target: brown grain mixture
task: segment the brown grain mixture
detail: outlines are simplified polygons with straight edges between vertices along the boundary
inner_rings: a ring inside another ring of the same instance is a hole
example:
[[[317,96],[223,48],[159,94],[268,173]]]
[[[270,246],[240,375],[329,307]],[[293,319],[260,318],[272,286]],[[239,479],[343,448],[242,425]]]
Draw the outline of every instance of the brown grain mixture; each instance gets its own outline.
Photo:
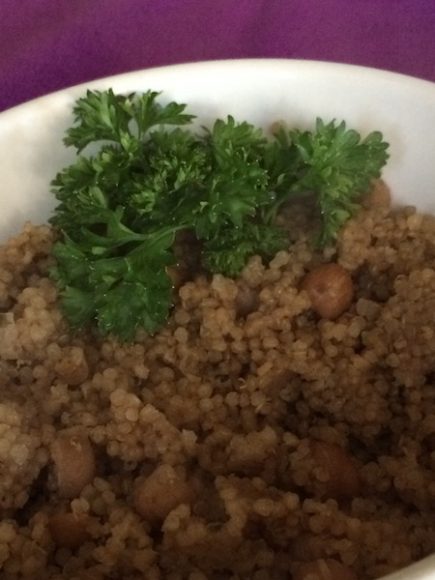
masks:
[[[88,334],[71,336],[56,304],[56,289],[48,277],[53,234],[49,227],[27,225],[22,233],[0,248],[0,577],[5,580],[21,578],[58,579],[237,580],[361,580],[377,578],[435,551],[435,218],[418,214],[413,208],[389,209],[386,196],[373,195],[342,233],[336,248],[318,252],[311,245],[313,225],[308,210],[294,207],[283,217],[294,243],[267,266],[254,256],[238,280],[199,276],[177,289],[177,303],[167,327],[153,337],[141,336],[130,346]],[[338,263],[346,272],[347,303],[329,319],[311,304],[305,276],[322,263]]]

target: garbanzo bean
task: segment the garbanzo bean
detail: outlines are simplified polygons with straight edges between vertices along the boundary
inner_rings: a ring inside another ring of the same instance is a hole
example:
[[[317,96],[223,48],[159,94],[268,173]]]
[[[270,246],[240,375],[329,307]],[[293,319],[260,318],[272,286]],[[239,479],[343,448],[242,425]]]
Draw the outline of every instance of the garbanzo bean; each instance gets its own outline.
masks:
[[[237,315],[241,317],[245,317],[256,310],[259,304],[259,300],[258,291],[251,288],[246,285],[243,285],[239,287],[235,300],[235,306]]]
[[[351,498],[360,495],[360,478],[358,470],[350,455],[340,446],[320,441],[312,441],[310,445],[314,462],[326,475],[327,479],[322,482],[322,487],[326,496],[334,498],[347,497]]]
[[[172,283],[174,289],[177,290],[184,284],[188,277],[188,273],[186,268],[181,265],[176,265],[172,266],[167,266],[166,271]]]
[[[373,182],[372,189],[364,197],[362,201],[362,205],[367,208],[373,209],[378,208],[388,208],[391,204],[391,194],[389,189],[385,182],[380,179],[378,179]]]
[[[72,513],[58,513],[50,517],[48,524],[48,528],[53,540],[57,546],[71,549],[75,549],[85,542],[87,538],[86,526],[87,516],[83,514],[79,515]]]
[[[61,432],[51,446],[51,456],[54,463],[54,475],[59,496],[66,498],[73,498],[78,496],[85,485],[91,482],[95,475],[95,459],[93,449],[87,437],[83,435],[71,433],[68,429],[64,432]]]
[[[163,520],[174,508],[183,503],[190,503],[193,496],[193,491],[186,481],[169,465],[161,465],[154,470],[148,477],[141,477],[136,480],[133,501],[136,511],[145,519],[153,523]]]
[[[312,307],[320,317],[331,320],[335,319],[348,309],[352,302],[354,291],[351,276],[343,267],[335,263],[322,264],[307,274],[302,283],[302,289],[306,291],[311,301]]]
[[[89,367],[84,352],[82,348],[73,346],[63,349],[62,357],[55,367],[55,370],[59,378],[66,383],[73,386],[82,384],[88,377],[89,373]]]
[[[319,560],[312,562],[300,564],[293,575],[293,580],[358,580],[357,577],[353,571],[336,560],[332,559],[327,559],[325,560]]]
[[[425,437],[423,442],[427,448],[428,449],[432,452],[435,451],[435,433],[431,433]]]
[[[301,532],[292,542],[290,552],[293,559],[297,561],[309,562],[316,559],[319,559],[325,556],[325,548],[328,544],[324,536],[310,533],[308,532]]]

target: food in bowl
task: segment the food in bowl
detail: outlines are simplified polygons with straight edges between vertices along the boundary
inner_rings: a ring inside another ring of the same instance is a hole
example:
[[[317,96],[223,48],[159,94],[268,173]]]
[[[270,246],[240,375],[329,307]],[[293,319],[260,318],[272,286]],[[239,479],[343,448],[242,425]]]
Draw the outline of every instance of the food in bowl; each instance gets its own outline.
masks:
[[[211,578],[358,580],[378,578],[435,551],[433,458],[435,431],[433,391],[435,321],[431,317],[435,293],[435,218],[408,208],[391,208],[388,188],[378,179],[363,196],[357,212],[323,246],[318,244],[322,224],[313,195],[286,200],[275,219],[290,242],[267,261],[253,254],[234,277],[206,273],[201,265],[201,246],[186,232],[174,242],[180,266],[169,273],[176,288],[168,320],[152,336],[139,327],[131,343],[99,332],[91,324],[73,332],[57,300],[67,285],[59,274],[60,251],[77,231],[62,240],[59,228],[29,225],[0,249],[2,325],[0,331],[1,396],[0,563],[5,578],[160,578],[201,580]],[[84,265],[68,253],[70,268]],[[126,292],[122,312],[130,305]]]

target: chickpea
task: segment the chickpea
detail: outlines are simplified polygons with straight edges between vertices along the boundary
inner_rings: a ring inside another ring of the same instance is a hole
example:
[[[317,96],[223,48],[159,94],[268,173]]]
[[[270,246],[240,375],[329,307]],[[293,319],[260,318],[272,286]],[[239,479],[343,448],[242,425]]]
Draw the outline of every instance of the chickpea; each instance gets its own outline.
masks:
[[[382,179],[378,179],[373,182],[371,190],[364,197],[362,202],[363,206],[369,209],[386,208],[390,207],[391,203],[391,196],[390,191],[388,187]]]
[[[61,433],[51,446],[51,456],[54,463],[54,474],[59,495],[65,498],[73,498],[78,496],[84,487],[94,479],[96,469],[94,453],[93,449],[87,437],[82,435],[72,433],[68,430]]]
[[[63,355],[60,361],[56,364],[55,369],[56,373],[60,379],[69,385],[75,386],[81,384],[88,378],[89,374],[88,364],[82,348],[76,347],[68,347],[63,350]]]
[[[86,530],[87,516],[83,515],[77,515],[73,513],[59,513],[50,517],[48,524],[48,528],[53,540],[57,546],[70,549],[76,549],[86,541],[88,535]]]
[[[300,564],[293,575],[293,580],[358,580],[357,577],[353,571],[336,560],[332,559],[327,559],[325,560],[319,560],[312,562]]]
[[[347,497],[351,498],[360,495],[360,479],[358,470],[350,455],[340,446],[319,441],[312,441],[310,445],[314,461],[327,475],[328,479],[322,485],[325,495],[334,498]]]
[[[256,310],[259,304],[259,299],[258,292],[252,289],[245,285],[239,286],[238,292],[236,296],[235,303],[236,312],[239,317],[245,317]]]
[[[193,491],[186,481],[169,465],[160,465],[147,477],[141,477],[136,480],[133,501],[136,511],[145,519],[153,523],[161,521],[177,506],[184,503],[189,503],[193,498]]]
[[[173,289],[177,290],[184,284],[188,277],[188,273],[186,268],[178,264],[173,266],[169,266],[166,268],[166,272],[170,279],[172,283]]]
[[[84,570],[80,571],[80,575],[79,576],[75,576],[74,575],[73,580],[106,580],[107,576],[100,571],[101,570],[96,571],[94,566],[90,571]]]
[[[311,301],[312,307],[320,317],[331,320],[338,318],[344,312],[349,308],[352,302],[354,291],[350,274],[340,265],[333,263],[320,265],[316,268],[306,275],[302,283],[302,289],[306,291]]]
[[[267,384],[267,390],[271,396],[277,396],[287,387],[288,387],[295,375],[291,370],[283,370],[271,376],[271,377]],[[292,396],[297,397],[299,392],[295,389]]]
[[[325,556],[325,546],[327,542],[323,536],[309,533],[307,532],[302,532],[294,539],[291,545],[291,555],[294,560],[307,562],[312,560],[321,558]]]
[[[429,451],[431,452],[435,451],[435,433],[431,433],[424,438],[424,443]]]

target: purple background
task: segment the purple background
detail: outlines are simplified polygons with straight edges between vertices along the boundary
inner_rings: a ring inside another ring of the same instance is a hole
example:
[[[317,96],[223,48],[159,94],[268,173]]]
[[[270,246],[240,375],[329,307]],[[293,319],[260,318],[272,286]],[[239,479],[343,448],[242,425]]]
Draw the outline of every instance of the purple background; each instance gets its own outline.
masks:
[[[435,81],[435,0],[0,0],[0,110],[60,88],[104,76],[141,68],[196,60],[253,57],[278,57],[326,60],[359,64],[397,71]]]

